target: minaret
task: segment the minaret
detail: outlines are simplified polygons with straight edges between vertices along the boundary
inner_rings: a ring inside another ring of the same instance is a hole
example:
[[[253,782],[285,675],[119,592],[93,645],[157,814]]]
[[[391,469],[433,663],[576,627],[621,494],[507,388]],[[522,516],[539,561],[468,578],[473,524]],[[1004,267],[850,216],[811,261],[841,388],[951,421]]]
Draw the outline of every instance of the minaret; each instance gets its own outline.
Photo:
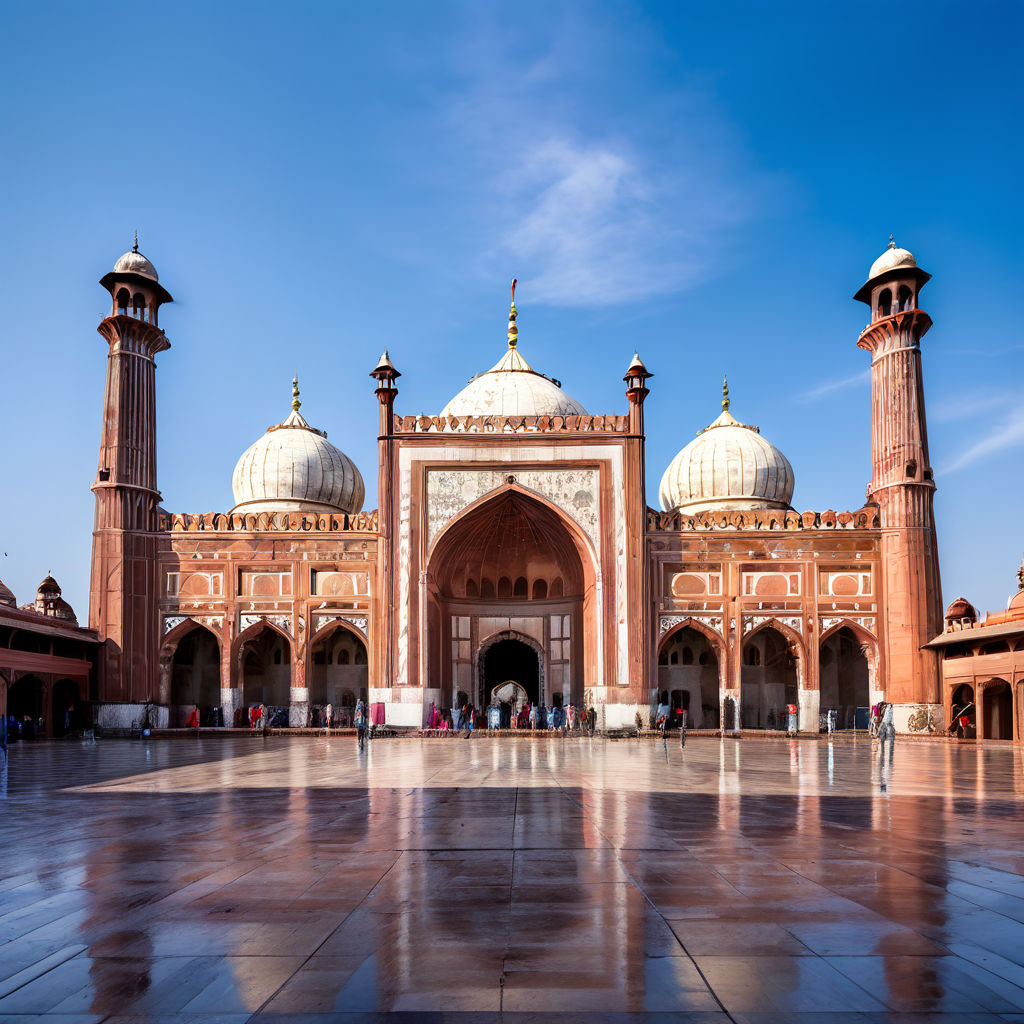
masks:
[[[381,625],[380,636],[374,647],[370,684],[370,688],[389,688],[395,684],[395,636],[394,629],[397,543],[396,500],[397,473],[394,416],[394,406],[398,391],[396,381],[402,375],[394,366],[385,349],[370,376],[377,380],[375,392],[379,402],[378,541],[377,567],[380,608],[377,620]]]
[[[895,704],[936,704],[940,702],[937,655],[921,647],[942,631],[942,606],[933,500],[935,485],[929,460],[921,362],[920,341],[931,325],[930,316],[919,308],[919,291],[931,277],[918,267],[912,254],[894,243],[891,235],[888,249],[873,263],[867,281],[854,297],[870,306],[871,320],[856,344],[871,353],[872,476],[867,499],[879,505],[883,575],[880,611],[885,619],[885,665],[886,699]]]
[[[652,377],[636,351],[624,377],[628,405],[628,434],[624,448],[624,505],[626,529],[626,580],[628,681],[637,704],[649,703],[651,688],[657,686],[657,670],[650,640],[650,611],[652,607],[646,540],[646,518],[647,512],[645,466],[644,402],[649,393],[646,382]]]
[[[112,310],[97,328],[109,345],[98,473],[92,489],[96,496],[91,578],[89,621],[106,645],[100,676],[100,696],[103,703],[137,702],[155,698],[158,675],[158,645],[156,557],[158,488],[156,470],[155,355],[171,346],[158,324],[159,306],[174,300],[160,284],[155,267],[139,252],[137,235],[132,250],[124,254],[99,283],[112,294]]]

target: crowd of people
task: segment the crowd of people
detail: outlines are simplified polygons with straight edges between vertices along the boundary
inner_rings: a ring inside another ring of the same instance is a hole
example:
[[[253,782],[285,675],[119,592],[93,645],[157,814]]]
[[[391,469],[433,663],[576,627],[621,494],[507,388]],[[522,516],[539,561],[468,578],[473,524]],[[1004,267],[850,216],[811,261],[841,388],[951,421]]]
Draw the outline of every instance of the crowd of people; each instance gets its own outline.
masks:
[[[556,732],[561,734],[576,733],[594,734],[597,718],[596,708],[571,705],[556,705],[549,707],[527,701],[518,706],[507,703],[494,703],[485,708],[479,708],[469,702],[450,709],[443,709],[432,703],[428,715],[427,730],[440,735],[453,735],[464,733],[468,738],[476,728],[493,732],[507,730]]]

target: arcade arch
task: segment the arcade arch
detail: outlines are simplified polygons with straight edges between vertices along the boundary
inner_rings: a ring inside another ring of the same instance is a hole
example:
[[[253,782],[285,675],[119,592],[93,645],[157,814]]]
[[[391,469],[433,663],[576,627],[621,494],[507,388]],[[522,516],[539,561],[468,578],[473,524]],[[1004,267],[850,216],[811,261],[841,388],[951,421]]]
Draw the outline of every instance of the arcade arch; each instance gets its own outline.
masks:
[[[236,659],[243,706],[247,707],[261,703],[272,708],[288,708],[290,703],[291,669],[292,656],[291,641],[287,635],[267,620],[261,620],[242,633],[236,642]]]
[[[220,705],[221,678],[220,674],[221,652],[218,638],[208,627],[194,621],[185,632],[177,635],[170,644],[165,644],[164,657],[168,663],[170,719],[172,727],[181,727],[185,725],[193,709],[198,707],[201,723],[210,724],[210,714],[213,708]]]
[[[798,650],[794,650],[794,643],[772,622],[756,629],[744,640],[741,664],[741,720],[743,728],[784,730],[787,726],[786,709],[788,704],[798,704]],[[752,657],[749,652],[756,648],[759,657]]]
[[[874,645],[870,639],[857,633],[851,625],[842,625],[826,634],[821,640],[819,652],[819,709],[823,713],[832,708],[836,710],[836,729],[867,728],[873,677]]]
[[[669,722],[675,724],[679,719],[678,710],[685,709],[688,713],[688,724],[694,728],[718,728],[720,711],[720,662],[717,646],[710,637],[691,624],[684,624],[667,634],[661,642],[658,658],[658,701],[670,708]]]
[[[346,624],[339,621],[325,626],[313,638],[310,649],[309,688],[309,701],[313,706],[331,704],[337,709],[354,707],[357,699],[367,700],[368,688],[368,660],[366,643]]]
[[[1008,682],[1000,678],[992,678],[979,686],[980,706],[980,723],[979,736],[985,739],[1013,740],[1013,697],[1012,690]]]

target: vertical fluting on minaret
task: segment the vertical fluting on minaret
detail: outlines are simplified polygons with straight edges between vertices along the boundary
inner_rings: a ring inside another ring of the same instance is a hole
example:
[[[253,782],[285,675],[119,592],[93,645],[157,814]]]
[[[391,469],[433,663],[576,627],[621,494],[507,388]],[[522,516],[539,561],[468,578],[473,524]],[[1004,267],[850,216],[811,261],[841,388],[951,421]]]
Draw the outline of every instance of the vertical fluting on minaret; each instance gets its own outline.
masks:
[[[939,677],[935,653],[922,647],[942,629],[942,604],[933,503],[935,486],[928,448],[920,343],[931,324],[930,316],[918,307],[919,292],[930,276],[919,269],[912,255],[890,241],[889,249],[873,265],[868,280],[855,297],[871,307],[871,322],[858,338],[857,346],[871,353],[872,475],[867,498],[879,506],[883,574],[881,598],[885,615],[885,671],[887,699],[898,704],[939,703]]]

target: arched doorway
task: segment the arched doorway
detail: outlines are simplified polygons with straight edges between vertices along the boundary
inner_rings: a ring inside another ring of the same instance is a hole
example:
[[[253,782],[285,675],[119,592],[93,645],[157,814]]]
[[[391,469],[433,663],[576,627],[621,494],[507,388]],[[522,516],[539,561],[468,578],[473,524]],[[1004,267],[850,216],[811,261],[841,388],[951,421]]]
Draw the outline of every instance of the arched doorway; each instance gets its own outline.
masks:
[[[276,725],[287,725],[290,702],[291,670],[291,643],[284,634],[264,620],[242,635],[238,651],[243,707],[248,708],[253,705],[262,704],[271,709],[283,709],[285,713],[277,718]]]
[[[479,663],[482,699],[484,703],[490,703],[496,692],[512,683],[526,693],[524,698],[532,704],[540,704],[540,662],[537,650],[519,637],[507,636],[490,644],[481,652]],[[563,694],[559,693],[554,695],[560,704]]]
[[[1000,678],[986,683],[983,692],[984,739],[1013,740],[1013,702],[1012,691],[1008,683]]]
[[[867,728],[870,703],[870,666],[863,644],[851,628],[845,626],[825,636],[820,646],[819,665],[820,710],[823,714],[830,709],[836,710],[836,728],[841,729]]]
[[[429,558],[425,593],[428,633],[428,685],[439,690],[441,706],[453,707],[468,699],[478,706],[486,706],[493,684],[524,674],[532,700],[551,706],[557,702],[582,704],[584,683],[598,680],[598,625],[600,617],[593,556],[587,539],[578,526],[542,500],[509,483],[498,495],[482,500],[448,525],[436,539]],[[493,663],[485,664],[483,645],[498,632],[516,633],[536,654],[536,670],[531,667],[528,655],[509,645],[492,654]],[[513,666],[502,670],[503,661]]]
[[[25,675],[16,680],[8,689],[7,708],[8,716],[14,718],[18,724],[22,738],[35,738],[45,734],[45,722],[41,729],[39,724],[43,717],[43,702],[44,684],[39,677],[32,675]]]
[[[669,721],[671,726],[676,727],[681,719],[678,711],[684,708],[687,712],[689,725],[693,728],[719,728],[719,698],[720,678],[719,661],[714,645],[702,632],[691,626],[684,626],[667,635],[662,642],[658,658],[659,703],[666,704],[670,710]]]
[[[366,645],[354,631],[342,623],[337,622],[325,627],[315,636],[311,646],[311,661],[309,679],[309,700],[311,705],[323,707],[330,703],[340,719],[350,714],[358,699],[368,700],[368,661]]]
[[[974,737],[976,733],[976,720],[977,720],[974,690],[970,684],[961,684],[953,690],[951,698],[951,718],[953,722],[955,732],[965,738]],[[967,718],[967,729],[962,729],[958,720],[962,717]]]
[[[220,671],[220,646],[216,635],[204,626],[197,624],[177,641],[171,660],[170,713],[172,727],[184,727],[194,708],[198,708],[201,725],[212,725],[213,708],[220,705],[221,676]]]
[[[741,672],[741,719],[743,728],[785,730],[787,726],[786,709],[788,704],[798,704],[798,683],[796,659],[787,638],[772,625],[754,631],[743,644]]]
[[[56,738],[61,738],[81,727],[80,709],[79,705],[80,699],[79,686],[75,681],[68,679],[62,679],[54,684],[51,697],[52,715],[52,735]]]

